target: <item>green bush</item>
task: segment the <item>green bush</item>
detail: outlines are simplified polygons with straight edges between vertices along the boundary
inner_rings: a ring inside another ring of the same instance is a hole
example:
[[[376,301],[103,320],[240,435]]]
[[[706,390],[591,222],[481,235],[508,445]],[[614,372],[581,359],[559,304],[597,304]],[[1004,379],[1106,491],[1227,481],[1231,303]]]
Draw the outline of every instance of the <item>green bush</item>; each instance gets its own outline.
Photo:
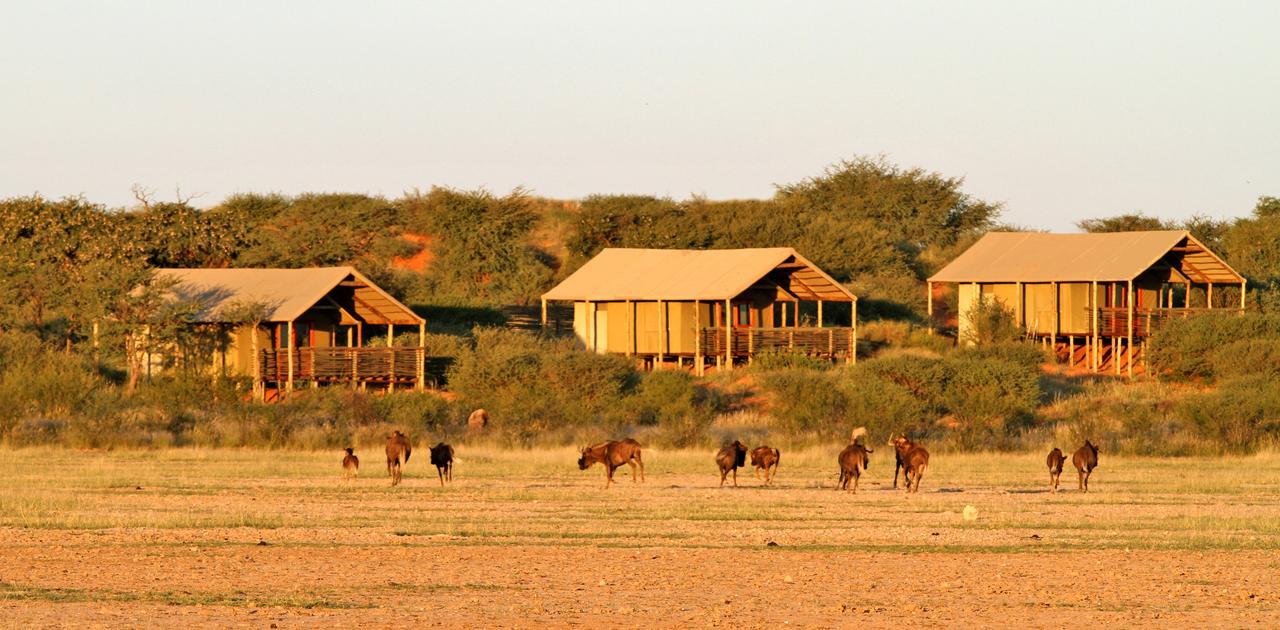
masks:
[[[1218,390],[1203,395],[1191,397],[1184,402],[1180,410],[1186,417],[1197,425],[1202,435],[1210,443],[1220,446],[1223,451],[1237,453],[1250,453],[1266,447],[1274,447],[1280,438],[1280,382],[1268,375],[1254,375],[1226,381]]]
[[[1021,337],[1022,332],[1017,320],[1015,312],[1001,301],[980,296],[964,315],[970,324],[961,342],[978,345],[1001,344],[1011,342]]]
[[[1275,379],[1280,378],[1280,337],[1269,339],[1246,339],[1229,343],[1213,351],[1208,360],[1214,375],[1219,378],[1226,378],[1256,375]]]
[[[1280,313],[1247,313],[1242,315],[1229,313],[1200,314],[1194,317],[1166,322],[1150,338],[1150,362],[1155,371],[1178,379],[1211,378],[1215,376],[1213,358],[1217,350],[1233,343],[1256,340],[1280,338]]]
[[[701,442],[717,414],[725,410],[725,402],[718,388],[700,382],[686,372],[665,370],[646,374],[641,381],[636,393],[629,401],[632,417],[636,425],[657,427],[659,439],[665,444],[678,447],[692,446]]]
[[[472,349],[461,354],[449,372],[450,387],[470,405],[487,409],[491,418],[491,428],[505,443],[525,445],[543,442],[567,442],[573,428],[589,424],[609,432],[627,422],[622,400],[637,386],[640,376],[634,365],[623,357],[580,351],[570,339],[549,340],[529,333],[503,329],[476,329]]]

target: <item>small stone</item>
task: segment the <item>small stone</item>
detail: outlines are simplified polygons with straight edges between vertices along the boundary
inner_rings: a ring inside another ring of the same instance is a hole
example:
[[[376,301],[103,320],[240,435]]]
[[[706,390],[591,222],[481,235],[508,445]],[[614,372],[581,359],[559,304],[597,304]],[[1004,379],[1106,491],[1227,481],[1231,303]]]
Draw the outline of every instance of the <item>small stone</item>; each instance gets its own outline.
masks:
[[[783,577],[783,582],[786,583],[793,583],[794,581],[792,577],[788,575]]]
[[[962,516],[965,521],[976,521],[978,517],[978,509],[971,505],[966,505],[962,512]]]

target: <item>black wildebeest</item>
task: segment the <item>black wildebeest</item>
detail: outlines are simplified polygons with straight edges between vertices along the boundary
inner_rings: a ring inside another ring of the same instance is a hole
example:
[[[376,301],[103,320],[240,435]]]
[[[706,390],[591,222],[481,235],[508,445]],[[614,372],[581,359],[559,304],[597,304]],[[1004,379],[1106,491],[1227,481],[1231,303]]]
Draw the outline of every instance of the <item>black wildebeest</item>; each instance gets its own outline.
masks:
[[[354,454],[352,446],[344,449],[346,453],[342,461],[344,478],[349,480],[357,476],[359,465],[359,459]]]
[[[860,443],[855,441],[847,446],[838,456],[838,462],[840,469],[840,478],[838,483],[837,490],[843,489],[848,490],[849,480],[853,481],[853,492],[856,493],[861,472],[868,467],[869,455],[873,451],[865,447]]]
[[[929,455],[926,449],[903,436],[899,436],[889,442],[895,449],[901,467],[904,472],[904,479],[908,493],[918,493],[919,484],[928,465]],[[897,471],[895,468],[895,482]]]
[[[766,445],[763,445],[750,451],[751,464],[755,467],[755,472],[757,479],[760,475],[761,470],[764,470],[765,485],[769,485],[776,473],[776,469],[780,461],[780,450]]]
[[[733,472],[733,484],[737,488],[736,477],[736,469],[745,465],[747,451],[747,447],[736,439],[732,444],[728,444],[718,451],[715,458],[721,474],[720,487],[722,487],[729,473]]]
[[[1059,448],[1055,447],[1047,454],[1046,464],[1049,470],[1050,482],[1050,491],[1056,492],[1059,485],[1060,476],[1063,470],[1066,459],[1064,454]]]
[[[630,437],[620,441],[608,441],[584,448],[578,461],[579,470],[585,470],[596,463],[603,463],[606,473],[606,490],[613,482],[614,471],[622,465],[627,464],[631,466],[633,478],[633,482],[644,481],[644,464],[642,460],[640,443]],[[640,473],[637,478],[637,465]]]
[[[440,479],[440,484],[443,486],[446,480],[452,482],[452,471],[454,456],[454,450],[452,446],[445,443],[441,442],[430,449],[430,458],[431,462],[437,469],[438,475]]]
[[[1088,493],[1088,483],[1092,470],[1098,466],[1098,457],[1099,449],[1088,440],[1086,440],[1084,445],[1079,448],[1073,455],[1072,462],[1078,473],[1079,489]]]
[[[388,473],[392,480],[392,486],[398,485],[402,479],[402,465],[408,462],[412,449],[409,437],[396,429],[388,438],[386,447],[387,465]]]

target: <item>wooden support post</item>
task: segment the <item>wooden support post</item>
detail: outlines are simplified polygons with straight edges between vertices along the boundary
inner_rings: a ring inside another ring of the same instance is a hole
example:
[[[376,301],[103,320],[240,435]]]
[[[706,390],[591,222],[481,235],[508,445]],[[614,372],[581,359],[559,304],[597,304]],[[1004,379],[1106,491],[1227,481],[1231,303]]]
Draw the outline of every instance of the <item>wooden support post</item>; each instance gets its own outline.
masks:
[[[823,327],[823,300],[817,300],[817,325],[819,328]]]
[[[1060,308],[1059,295],[1059,284],[1054,280],[1051,284],[1053,312],[1053,321],[1050,336],[1050,344],[1055,364],[1057,360],[1056,338],[1059,331],[1059,321],[1060,317],[1059,312]]]
[[[286,342],[287,358],[286,385],[285,390],[290,394],[293,390],[293,384],[295,372],[294,357],[295,342],[294,337],[294,326],[292,321],[288,321],[286,327],[286,332],[287,338]]]
[[[704,360],[702,352],[702,329],[700,313],[700,301],[694,300],[694,362],[695,360],[694,369],[697,376],[704,376]]]
[[[1134,321],[1136,297],[1133,293],[1133,280],[1129,279],[1127,286],[1127,292],[1126,299],[1128,318],[1127,336],[1128,354],[1127,376],[1132,378],[1133,374],[1134,330]]]
[[[732,331],[732,308],[730,299],[725,299],[724,306],[724,314],[725,350],[726,369],[732,369],[732,350],[733,346]]]
[[[1207,309],[1213,309],[1213,283],[1209,282],[1207,285]]]
[[[1074,354],[1075,348],[1075,335],[1069,335],[1069,351],[1068,364],[1069,368],[1073,368],[1075,364]]]
[[[933,284],[931,281],[927,281],[927,328],[929,336],[935,333],[933,298]]]
[[[857,301],[856,297],[851,302],[851,317],[849,347],[849,353],[848,362],[855,365],[857,361]]]
[[[1098,316],[1099,312],[1098,293],[1098,285],[1095,279],[1091,284],[1091,290],[1090,301],[1091,307],[1091,331],[1093,335],[1092,350],[1092,370],[1096,373],[1100,368],[1100,359],[1099,355],[1100,347],[1100,339],[1098,327]]]
[[[1113,371],[1116,376],[1120,375],[1121,369],[1120,371],[1119,350],[1120,338],[1116,336],[1112,336],[1111,341],[1111,356],[1113,364]]]
[[[252,361],[253,391],[253,396],[256,400],[263,401],[265,398],[265,390],[262,378],[262,357],[259,351],[258,340],[258,328],[255,326],[250,329],[250,341]]]
[[[388,322],[387,327],[387,337],[388,367],[389,375],[387,392],[392,394],[395,390],[396,370],[396,357],[394,347],[394,324]]]
[[[546,298],[541,298],[541,327],[544,331],[548,326],[548,302]]]
[[[780,327],[787,327],[787,317],[788,305],[785,301],[780,303],[781,309],[781,318]]]
[[[425,322],[419,322],[419,339],[416,372],[416,378],[415,389],[421,391],[425,389],[425,361],[426,357],[425,338]]]
[[[1026,320],[1024,312],[1024,284],[1020,281],[1015,283],[1016,303],[1016,309],[1015,316],[1016,324],[1023,330],[1024,336],[1026,332]]]
[[[663,363],[667,344],[667,325],[668,327],[667,305],[662,300],[658,300],[659,330],[657,361],[659,365]]]
[[[1192,284],[1189,279],[1185,284],[1184,309],[1185,310],[1191,309],[1191,302]]]
[[[363,347],[363,322],[357,322],[356,327],[356,347]]]
[[[1240,284],[1240,309],[1242,315],[1246,308],[1246,280],[1242,280]]]
[[[597,347],[595,331],[596,319],[595,304],[589,300],[585,302],[586,332],[587,339],[585,340],[587,348],[593,352],[597,352]]]
[[[635,322],[634,303],[630,300],[625,300],[627,332],[628,344],[625,353],[628,357],[633,356],[636,346],[636,329]]]
[[[834,329],[828,329],[828,359],[834,358]]]
[[[99,338],[99,322],[96,318],[92,324],[92,340],[93,356],[95,368],[100,369]]]

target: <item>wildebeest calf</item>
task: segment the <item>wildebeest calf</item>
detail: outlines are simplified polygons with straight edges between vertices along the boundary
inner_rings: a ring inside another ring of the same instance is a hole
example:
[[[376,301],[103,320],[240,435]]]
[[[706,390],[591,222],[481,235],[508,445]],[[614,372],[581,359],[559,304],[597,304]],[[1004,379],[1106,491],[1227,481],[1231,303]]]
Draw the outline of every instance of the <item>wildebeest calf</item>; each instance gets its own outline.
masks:
[[[1055,447],[1049,453],[1046,460],[1046,463],[1049,470],[1050,482],[1050,490],[1055,493],[1058,489],[1060,476],[1063,470],[1066,457],[1060,449]]]
[[[918,493],[920,481],[928,465],[929,455],[926,449],[903,436],[899,436],[889,442],[895,449],[899,463],[904,472],[904,480],[908,493]],[[895,481],[897,472],[895,468]]]
[[[780,461],[780,450],[766,445],[753,449],[750,453],[751,463],[755,468],[755,473],[758,478],[762,469],[764,471],[765,481],[765,485],[769,485],[773,477],[776,473],[776,469]]]
[[[853,492],[856,493],[861,472],[867,468],[869,461],[869,455],[873,451],[864,447],[861,443],[856,442],[847,446],[838,456],[838,462],[840,469],[840,478],[838,483],[837,490],[843,489],[848,490],[849,480],[853,481]]]
[[[412,447],[409,438],[404,434],[397,430],[389,436],[386,447],[387,465],[388,473],[392,480],[392,486],[398,485],[402,479],[402,465],[407,463],[411,454]]]
[[[1088,440],[1086,440],[1084,445],[1075,451],[1072,460],[1074,466],[1078,472],[1079,489],[1088,493],[1088,481],[1092,470],[1098,466],[1098,455],[1099,449]]]
[[[343,459],[342,463],[344,478],[350,480],[358,475],[359,461],[358,457],[354,455],[353,448],[348,447],[344,449],[346,454]]]
[[[640,443],[630,437],[620,441],[608,441],[584,448],[578,462],[579,470],[585,470],[595,463],[603,463],[606,471],[606,490],[613,481],[614,471],[623,464],[631,465],[633,482],[644,481],[644,465],[642,460]],[[639,469],[639,476],[637,479],[637,464]]]
[[[722,487],[729,473],[733,472],[733,483],[735,487],[737,486],[736,479],[736,472],[737,468],[744,466],[746,459],[747,447],[736,439],[732,444],[728,444],[718,451],[715,458],[721,474],[720,487]]]
[[[430,458],[431,462],[437,469],[438,475],[440,479],[440,484],[443,486],[446,480],[452,482],[452,470],[454,455],[454,450],[452,446],[445,443],[441,442],[430,449]]]

